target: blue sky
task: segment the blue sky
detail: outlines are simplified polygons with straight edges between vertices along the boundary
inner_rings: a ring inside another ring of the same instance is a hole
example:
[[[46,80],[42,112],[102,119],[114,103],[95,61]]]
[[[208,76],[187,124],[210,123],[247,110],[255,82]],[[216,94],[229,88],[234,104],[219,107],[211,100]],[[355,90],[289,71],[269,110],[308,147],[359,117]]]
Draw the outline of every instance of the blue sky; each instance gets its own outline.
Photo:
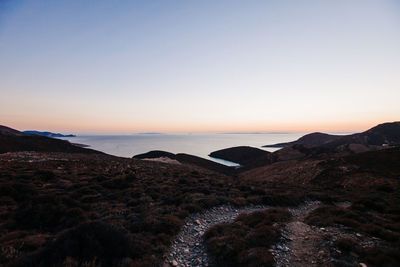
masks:
[[[399,120],[400,110],[400,2],[396,1],[173,1],[115,1],[3,1],[0,5],[0,123],[20,129],[32,129],[83,132],[200,131],[255,131],[362,130],[380,122]]]

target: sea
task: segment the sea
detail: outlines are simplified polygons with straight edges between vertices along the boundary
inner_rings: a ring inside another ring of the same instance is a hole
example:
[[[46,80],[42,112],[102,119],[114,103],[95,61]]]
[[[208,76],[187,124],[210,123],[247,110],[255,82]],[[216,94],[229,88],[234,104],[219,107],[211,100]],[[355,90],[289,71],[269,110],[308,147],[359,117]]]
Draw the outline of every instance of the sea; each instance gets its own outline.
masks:
[[[64,138],[60,138],[71,142],[88,145],[90,148],[113,155],[123,157],[131,157],[135,155],[148,152],[152,150],[161,150],[173,153],[184,153],[197,156],[230,166],[237,166],[236,163],[210,157],[209,154],[214,151],[237,146],[250,146],[272,152],[280,148],[264,148],[261,146],[284,142],[293,141],[304,135],[304,133],[181,133],[175,134],[165,133],[138,133],[127,135],[77,135],[76,137]]]

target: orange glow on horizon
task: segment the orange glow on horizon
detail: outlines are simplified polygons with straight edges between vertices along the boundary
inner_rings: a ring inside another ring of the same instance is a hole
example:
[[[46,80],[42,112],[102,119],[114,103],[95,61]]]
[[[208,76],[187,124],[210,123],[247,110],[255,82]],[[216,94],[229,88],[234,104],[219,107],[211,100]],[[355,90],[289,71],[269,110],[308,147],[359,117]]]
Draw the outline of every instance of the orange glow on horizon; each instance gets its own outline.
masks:
[[[67,134],[71,133],[78,134],[82,133],[105,134],[129,134],[141,132],[184,133],[191,132],[195,133],[220,132],[298,132],[302,133],[319,132],[360,132],[365,131],[381,123],[395,121],[389,120],[354,122],[345,121],[341,122],[283,122],[279,123],[275,122],[255,123],[240,123],[235,124],[231,123],[216,123],[192,125],[172,123],[167,123],[155,125],[154,123],[124,123],[116,121],[112,123],[108,123],[97,121],[86,122],[73,120],[48,121],[38,119],[15,123],[9,121],[5,121],[0,124],[22,131],[27,130],[33,130],[59,132]]]

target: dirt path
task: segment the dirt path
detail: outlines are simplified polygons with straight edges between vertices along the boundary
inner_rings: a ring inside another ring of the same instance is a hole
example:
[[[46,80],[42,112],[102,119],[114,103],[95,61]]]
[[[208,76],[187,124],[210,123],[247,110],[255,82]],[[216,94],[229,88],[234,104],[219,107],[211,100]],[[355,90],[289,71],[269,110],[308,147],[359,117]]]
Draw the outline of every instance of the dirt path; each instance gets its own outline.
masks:
[[[329,249],[325,248],[324,235],[324,228],[311,227],[303,222],[305,217],[313,210],[321,205],[321,203],[316,201],[308,202],[294,209],[289,209],[293,216],[293,220],[285,226],[282,232],[282,240],[283,241],[273,246],[273,254],[275,258],[277,267],[290,266],[296,266],[300,267],[305,266],[329,266],[330,258]]]
[[[358,233],[350,232],[342,227],[333,227],[321,228],[305,224],[304,220],[311,211],[321,206],[321,202],[317,201],[308,201],[298,207],[289,209],[293,216],[293,220],[283,227],[281,241],[276,244],[271,248],[276,262],[275,267],[285,267],[334,266],[337,254],[342,252],[333,247],[336,239],[343,237],[349,237],[358,241],[360,245],[367,246],[371,246],[375,243],[370,238],[363,236]],[[168,253],[165,258],[165,262],[164,266],[213,266],[206,252],[203,242],[203,233],[210,227],[216,224],[224,222],[231,222],[241,213],[250,213],[254,211],[267,209],[269,207],[263,206],[255,206],[240,208],[235,208],[231,206],[222,206],[211,209],[205,212],[191,215],[185,221],[183,228],[174,240]],[[338,206],[343,205],[338,202]],[[342,204],[348,206],[348,203]]]
[[[172,245],[167,255],[166,254],[165,266],[210,266],[212,265],[203,245],[203,234],[208,228],[216,224],[224,222],[231,222],[241,213],[250,213],[254,211],[267,209],[269,207],[263,206],[253,206],[241,208],[235,208],[231,206],[221,206],[209,210],[205,212],[191,215],[185,220],[183,228],[172,243]]]

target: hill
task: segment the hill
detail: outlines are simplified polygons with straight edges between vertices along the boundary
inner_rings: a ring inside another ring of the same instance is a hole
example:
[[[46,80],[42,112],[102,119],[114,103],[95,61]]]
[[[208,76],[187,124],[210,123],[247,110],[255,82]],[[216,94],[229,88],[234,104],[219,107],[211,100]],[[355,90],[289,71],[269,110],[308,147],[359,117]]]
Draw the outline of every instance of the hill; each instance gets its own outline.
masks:
[[[21,132],[11,128],[4,126],[0,126],[0,153],[12,152],[21,151],[30,151],[53,152],[82,153],[103,153],[101,152],[84,148],[74,145],[67,141],[52,138],[38,135],[33,135]]]
[[[400,144],[400,122],[393,122],[387,123],[380,124],[364,132],[348,135],[333,135],[322,133],[314,133],[308,134],[302,137],[295,141],[285,143],[281,143],[262,146],[265,147],[286,147],[294,145],[319,146],[333,147],[337,147],[342,145],[355,144],[367,146],[397,145]]]
[[[171,159],[176,160],[181,163],[188,164],[200,167],[209,170],[228,175],[235,175],[235,168],[231,167],[209,160],[199,157],[192,155],[182,153],[174,154],[169,152],[156,150],[157,151],[152,151],[134,156],[133,158],[138,159],[148,159],[167,158]]]
[[[246,156],[261,159],[266,155],[277,161],[230,175],[223,174],[220,170],[212,171],[210,161],[189,155],[155,151],[136,156],[141,159],[169,157],[185,164],[168,164],[152,161],[117,157],[98,153],[30,152],[14,152],[0,154],[0,245],[0,266],[167,266],[171,265],[210,266],[234,266],[229,262],[234,260],[238,266],[272,266],[279,263],[300,266],[365,266],[399,266],[400,214],[400,164],[400,147],[349,154],[331,153],[336,147],[311,147],[298,144],[284,148],[286,154],[266,153],[250,147],[233,148],[224,151],[230,160],[239,160],[246,164]],[[4,133],[0,136],[13,138],[30,137],[24,147],[38,145],[37,138],[56,141],[60,140],[38,136],[30,136],[8,128],[1,128]],[[203,245],[206,249],[207,261],[199,262],[193,251],[198,251]],[[177,245],[177,240],[183,244],[182,255],[172,254],[170,248]],[[238,215],[242,209],[250,212],[254,207],[261,211]],[[209,227],[208,222],[219,223]],[[220,264],[213,264],[216,259]]]
[[[21,136],[25,135],[25,134],[21,132],[14,129],[10,128],[6,126],[0,125],[0,135],[7,136]]]
[[[246,146],[239,146],[215,151],[209,154],[210,157],[218,158],[226,160],[240,164],[242,166],[241,170],[252,168],[268,164],[272,162],[271,153],[267,151],[260,149],[252,147]]]
[[[343,136],[337,135],[332,135],[324,133],[316,132],[315,133],[311,133],[304,136],[295,141],[290,142],[280,143],[269,145],[265,145],[262,147],[285,147],[297,144],[304,145],[315,146],[319,146],[324,145],[333,141],[341,138]]]

